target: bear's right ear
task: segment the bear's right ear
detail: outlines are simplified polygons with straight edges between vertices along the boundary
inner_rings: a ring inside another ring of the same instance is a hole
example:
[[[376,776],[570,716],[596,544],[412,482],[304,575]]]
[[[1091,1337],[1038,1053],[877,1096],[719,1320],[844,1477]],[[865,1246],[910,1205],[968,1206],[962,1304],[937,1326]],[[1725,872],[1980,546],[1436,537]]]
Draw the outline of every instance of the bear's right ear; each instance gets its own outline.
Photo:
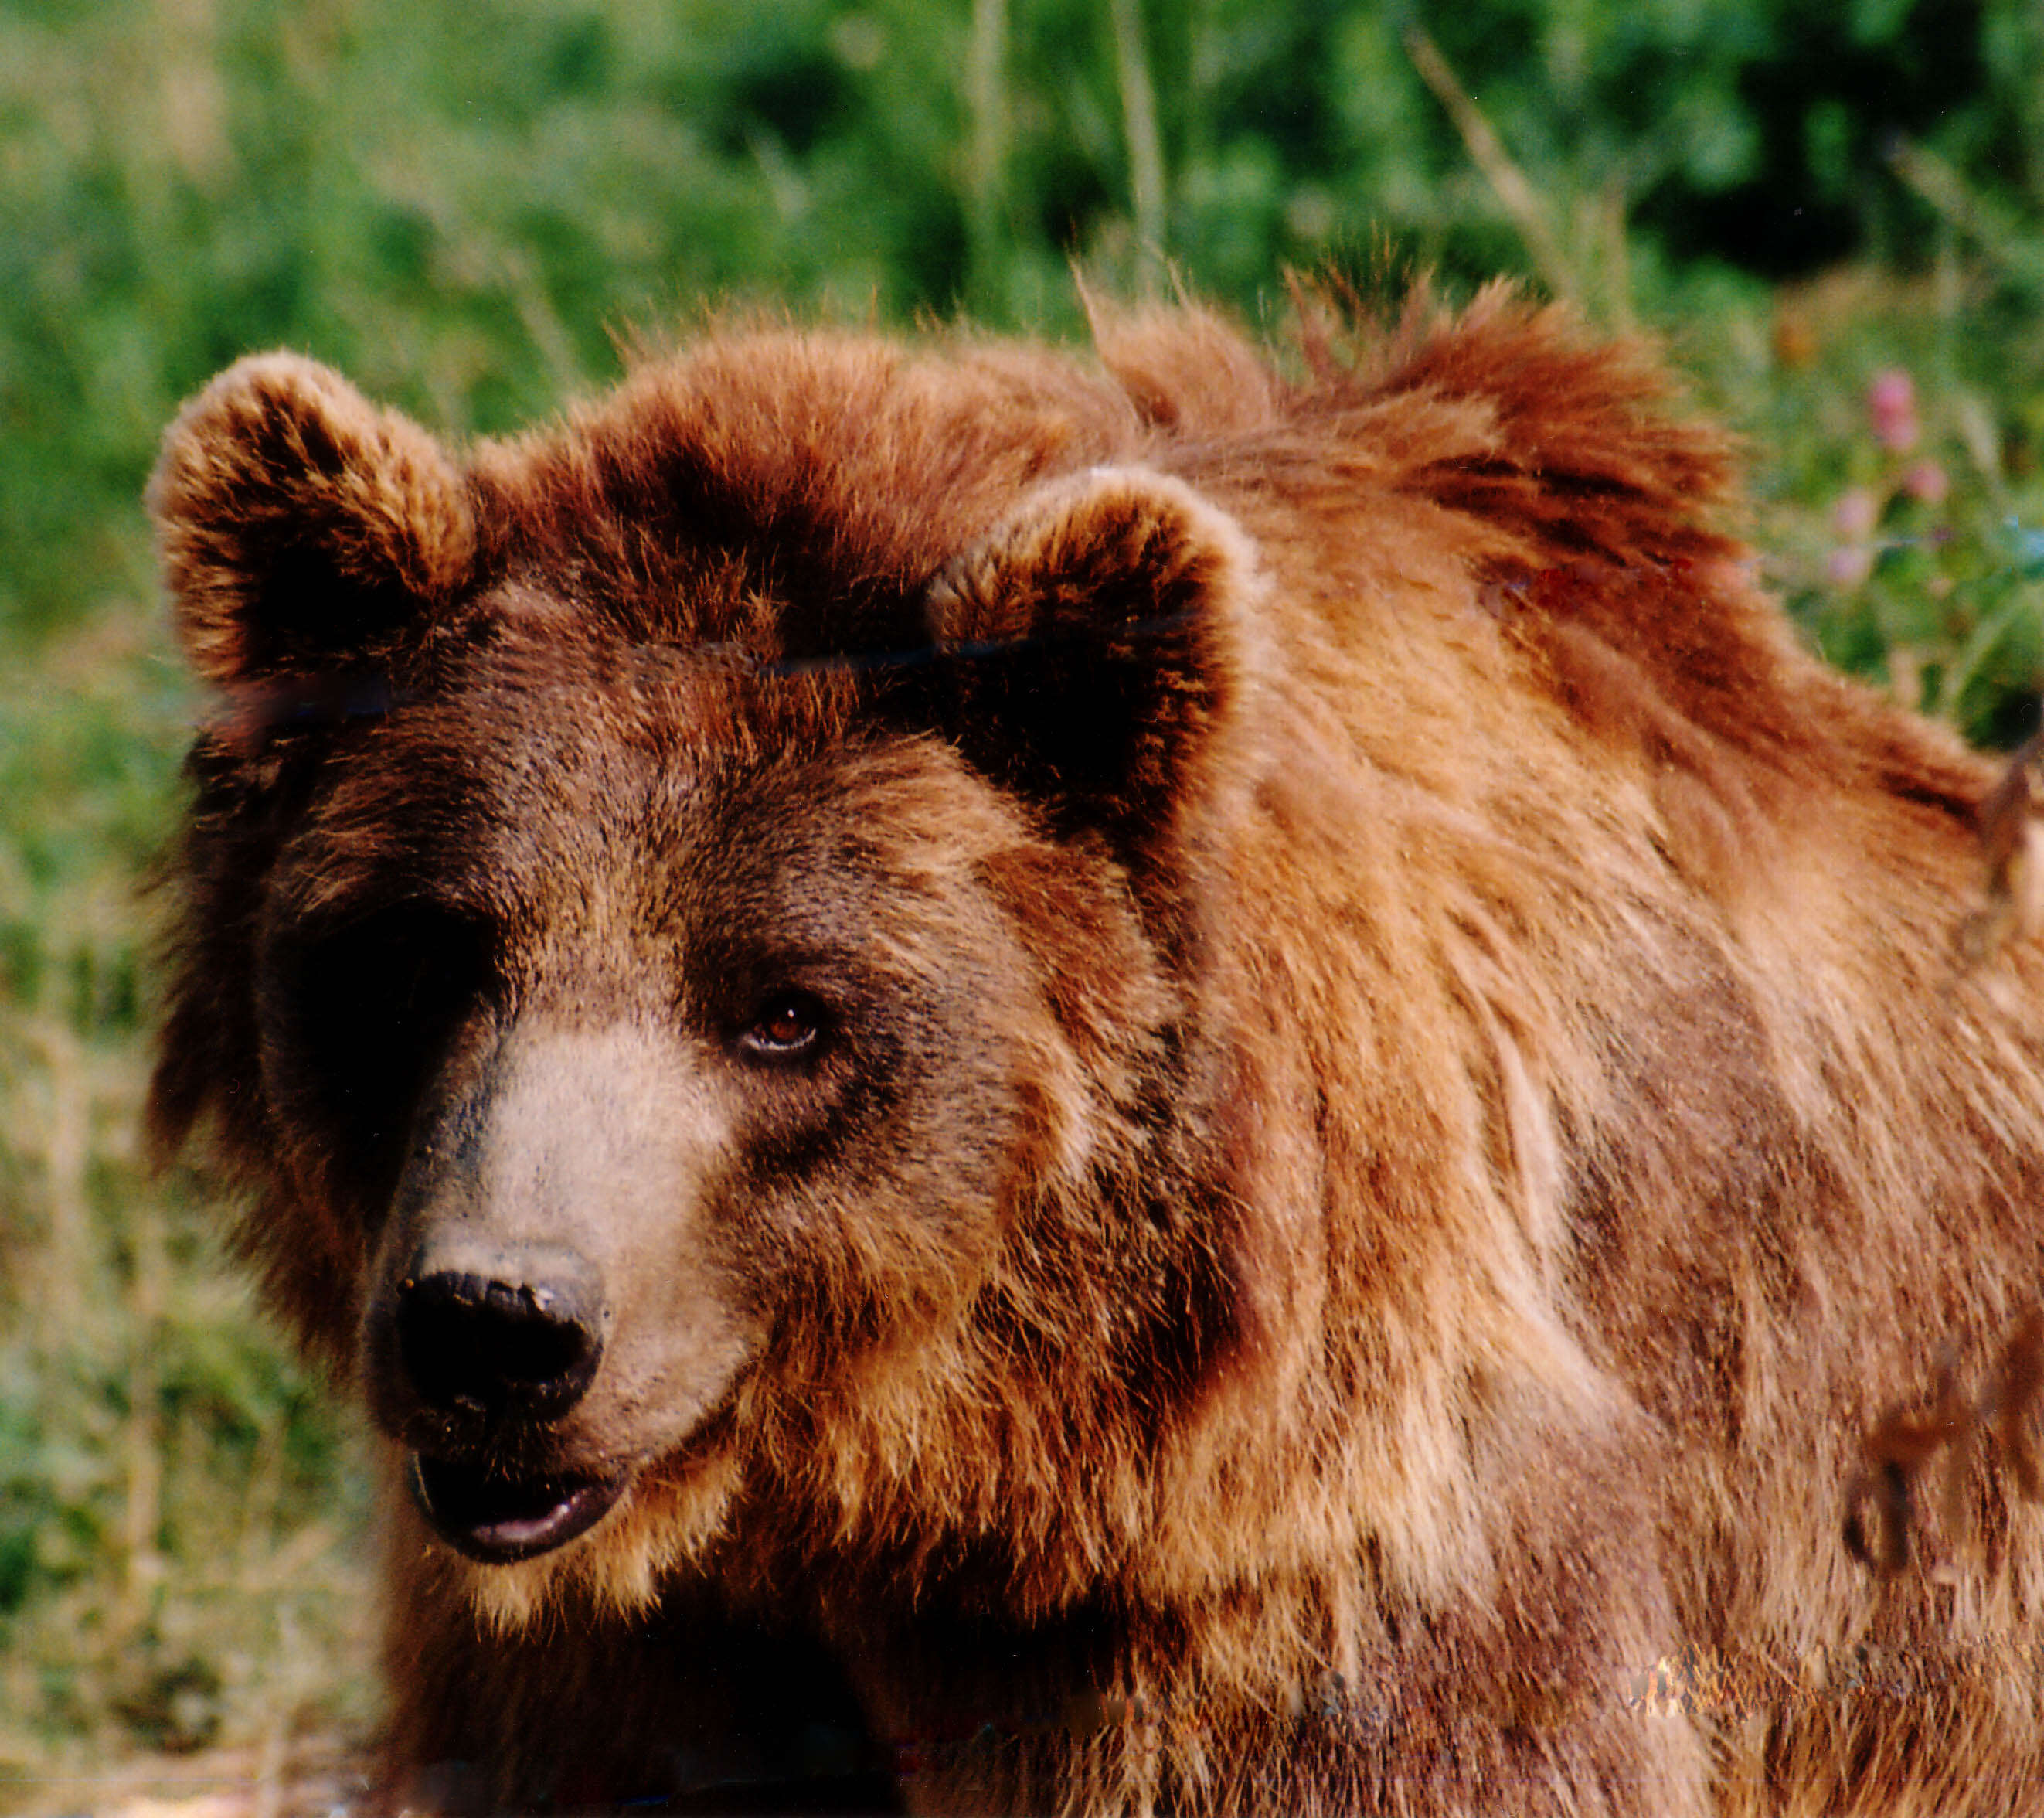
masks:
[[[1047,484],[1010,519],[939,574],[925,600],[926,625],[951,685],[946,728],[974,766],[1071,823],[1101,828],[1124,847],[1147,847],[1190,806],[1211,797],[1232,767],[1220,750],[1251,673],[1253,603],[1262,589],[1253,549],[1235,523],[1181,480],[1141,467],[1105,467]]]
[[[469,584],[475,563],[475,524],[459,474],[430,435],[405,417],[373,405],[330,369],[299,356],[275,352],[241,359],[190,401],[169,429],[148,492],[178,632],[188,659],[200,678],[220,688],[357,663]]]

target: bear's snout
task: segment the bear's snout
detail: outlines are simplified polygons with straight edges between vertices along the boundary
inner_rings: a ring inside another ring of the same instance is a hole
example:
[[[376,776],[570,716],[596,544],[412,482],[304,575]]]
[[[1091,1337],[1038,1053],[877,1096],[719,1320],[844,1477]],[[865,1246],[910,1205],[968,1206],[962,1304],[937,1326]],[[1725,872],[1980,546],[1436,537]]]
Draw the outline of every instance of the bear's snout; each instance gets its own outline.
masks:
[[[471,1245],[422,1247],[398,1285],[395,1322],[398,1359],[421,1405],[445,1416],[551,1421],[579,1402],[594,1378],[602,1356],[606,1318],[597,1272],[586,1259],[565,1247],[528,1245],[482,1251]]]
[[[555,1451],[561,1421],[584,1400],[602,1364],[610,1316],[597,1267],[578,1252],[560,1244],[494,1243],[467,1234],[445,1234],[421,1246],[394,1286],[388,1324],[401,1392],[417,1410],[405,1427],[435,1435],[410,1460],[413,1501],[444,1540],[478,1561],[500,1564],[550,1551],[579,1535],[607,1512],[628,1484],[630,1471],[620,1467],[577,1469],[531,1462]]]
[[[496,1565],[536,1557],[573,1542],[618,1504],[647,1463],[676,1447],[720,1400],[759,1342],[762,1324],[725,1278],[709,1232],[705,1187],[733,1147],[728,1120],[694,1055],[644,1020],[574,1027],[528,1017],[455,1062],[427,1101],[382,1230],[359,1339],[364,1382],[376,1424],[405,1452],[411,1501],[440,1539],[476,1561]]]

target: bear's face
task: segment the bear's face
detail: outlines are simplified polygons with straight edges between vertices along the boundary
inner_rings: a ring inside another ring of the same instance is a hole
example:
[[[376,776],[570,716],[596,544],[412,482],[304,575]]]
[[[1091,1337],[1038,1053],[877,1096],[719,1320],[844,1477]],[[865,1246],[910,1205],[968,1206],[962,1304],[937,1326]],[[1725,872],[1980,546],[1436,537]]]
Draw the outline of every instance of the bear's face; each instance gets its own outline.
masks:
[[[488,487],[459,474],[425,435],[305,363],[272,357],[225,375],[173,429],[153,494],[187,650],[228,709],[193,755],[198,798],[180,857],[186,919],[155,1109],[171,1136],[209,1112],[259,1202],[245,1233],[287,1313],[356,1372],[378,1424],[408,1458],[413,1497],[441,1539],[493,1566],[553,1553],[626,1504],[732,1464],[799,1477],[788,1420],[865,1420],[885,1400],[905,1432],[956,1406],[996,1405],[1018,1270],[1057,1267],[1116,1293],[1114,1263],[1067,1253],[1139,1216],[1137,1113],[1175,1010],[1162,974],[1212,745],[1230,712],[1244,557],[1234,531],[1176,482],[1117,470],[1052,483],[905,587],[895,651],[788,653],[770,602],[736,637],[724,604],[690,592],[706,567],[686,519],[610,527],[608,544],[655,551],[616,583],[519,529],[517,463],[501,455]],[[1185,1313],[1185,1294],[1132,1242],[1128,1271]],[[1081,1236],[1044,1209],[1059,1197],[1089,1209]],[[632,589],[659,601],[638,622],[616,602]],[[752,568],[770,578],[777,554],[763,527]]]
[[[690,677],[663,685],[645,663],[629,693],[587,676],[572,687],[496,677],[390,713],[353,737],[377,755],[332,753],[278,860],[257,952],[265,1091],[305,1131],[362,1234],[363,1379],[380,1424],[416,1453],[421,1501],[444,1537],[480,1558],[507,1559],[560,1543],[601,1512],[644,1462],[674,1451],[720,1405],[795,1305],[836,1307],[901,1329],[951,1309],[982,1282],[1023,1140],[1020,1093],[1036,986],[1009,918],[978,874],[1018,832],[988,787],[928,740],[774,759],[753,739],[691,740]]]

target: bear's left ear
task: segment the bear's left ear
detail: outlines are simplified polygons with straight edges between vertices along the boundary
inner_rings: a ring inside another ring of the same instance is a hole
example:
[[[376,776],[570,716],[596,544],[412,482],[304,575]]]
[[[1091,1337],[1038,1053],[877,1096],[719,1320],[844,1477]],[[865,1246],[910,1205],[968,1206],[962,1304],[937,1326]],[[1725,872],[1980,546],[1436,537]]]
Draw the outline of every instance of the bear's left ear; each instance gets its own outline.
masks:
[[[1257,583],[1254,553],[1240,528],[1181,481],[1143,468],[1102,468],[1047,486],[1010,521],[940,572],[928,594],[928,625],[954,681],[948,731],[975,768],[1047,806],[1066,824],[1098,825],[1125,845],[1139,845],[1167,828],[1181,809],[1208,794],[1216,739],[1233,714],[1245,684],[1251,607]]]
[[[463,590],[471,577],[476,549],[474,522],[460,475],[433,439],[407,418],[374,405],[331,370],[299,356],[279,353],[243,359],[189,402],[170,429],[148,491],[180,641],[200,678],[221,687],[356,664]]]

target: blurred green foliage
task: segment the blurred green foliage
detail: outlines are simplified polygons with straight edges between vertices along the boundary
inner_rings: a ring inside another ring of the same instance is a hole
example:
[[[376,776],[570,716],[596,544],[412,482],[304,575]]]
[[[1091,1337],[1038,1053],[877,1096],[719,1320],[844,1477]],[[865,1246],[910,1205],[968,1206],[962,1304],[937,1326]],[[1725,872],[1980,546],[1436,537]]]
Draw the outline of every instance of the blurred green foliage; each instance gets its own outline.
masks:
[[[895,326],[928,313],[1066,336],[1082,332],[1071,267],[1123,293],[1183,283],[1278,330],[1284,267],[1333,267],[1379,296],[1424,270],[1454,293],[1502,271],[1565,294],[1607,325],[1654,327],[1754,450],[1755,542],[1813,642],[1914,703],[2004,741],[2029,731],[2044,648],[2044,12],[2031,0],[1494,0],[1451,7],[1314,0],[0,0],[0,1804],[34,1798],[34,1764],[360,1717],[362,1458],[302,1370],[276,1352],[220,1277],[198,1192],[149,1175],[136,1144],[150,969],[135,885],[171,815],[190,696],[160,625],[139,498],[163,422],[208,375],[252,348],[296,346],[455,436],[505,430],[619,370],[617,341],[732,298]]]
[[[382,0],[9,0],[0,27],[0,613],[12,625],[49,626],[147,584],[132,508],[161,425],[179,398],[240,351],[286,341],[323,356],[450,430],[498,429],[551,405],[574,381],[614,370],[607,332],[736,292],[894,320],[965,306],[998,326],[1074,327],[1067,261],[1076,255],[1125,284],[1167,256],[1199,290],[1255,309],[1285,263],[1421,264],[1465,278],[1527,267],[1521,234],[1408,53],[1408,33],[1428,29],[1475,105],[1546,198],[1566,269],[1581,265],[1609,222],[1624,224],[1638,301],[1678,312],[1684,275],[1700,264],[1782,279],[1853,256],[1920,262],[1934,249],[1941,217],[1889,167],[1891,147],[1919,144],[1991,206],[2031,207],[2044,171],[2044,17],[2031,0],[1666,0],[1619,9],[1578,0],[1504,0],[1435,10],[1309,0],[1155,0],[1120,34],[1099,0],[478,0],[454,8]],[[1152,246],[1132,243],[1130,67],[1147,75],[1164,191]]]

